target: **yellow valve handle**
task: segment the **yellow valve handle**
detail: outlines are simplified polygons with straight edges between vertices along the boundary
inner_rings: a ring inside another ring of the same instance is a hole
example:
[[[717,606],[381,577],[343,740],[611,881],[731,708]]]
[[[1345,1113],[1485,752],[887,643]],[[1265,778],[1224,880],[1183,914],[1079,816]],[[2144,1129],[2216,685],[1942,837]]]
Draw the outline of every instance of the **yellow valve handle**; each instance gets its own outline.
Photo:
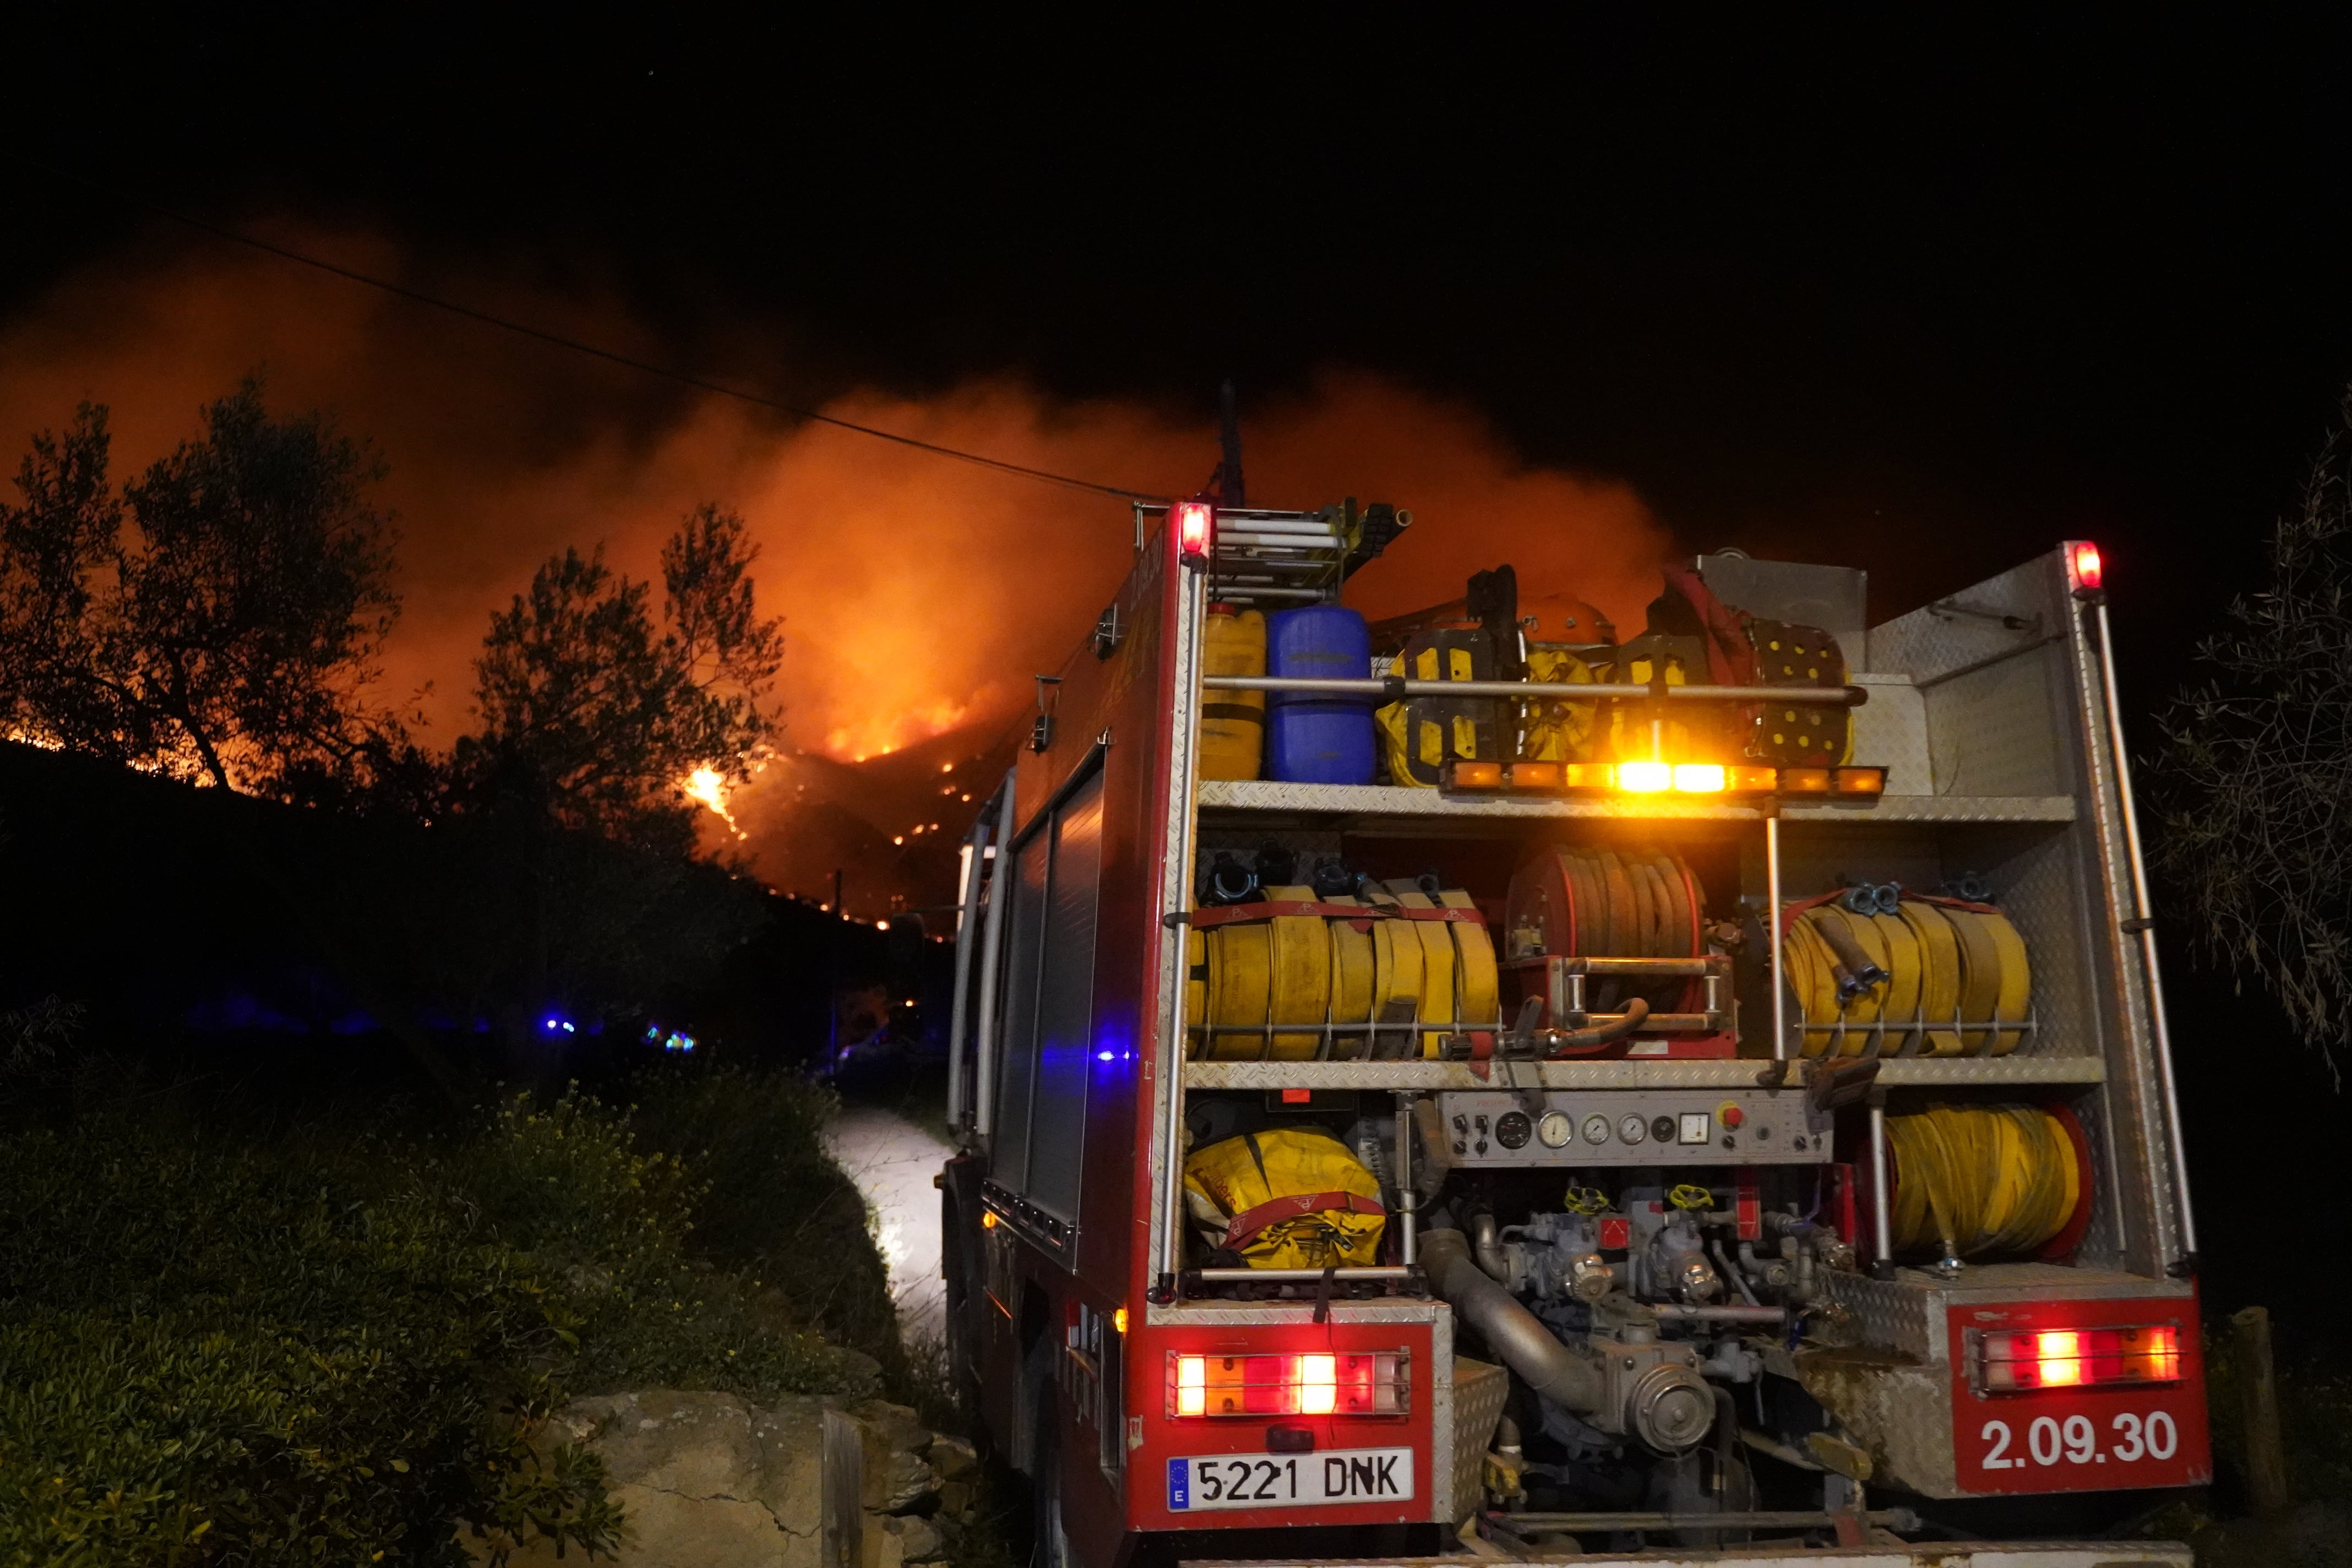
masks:
[[[1323,1025],[1330,1012],[1331,944],[1323,916],[1276,916],[1269,921],[1271,980],[1270,1019],[1274,1024]],[[1311,1060],[1318,1054],[1323,1037],[1318,1032],[1273,1033],[1267,1043],[1267,1057],[1279,1060]],[[1269,886],[1265,890],[1270,901],[1315,901],[1314,889],[1306,886]]]
[[[1684,1184],[1674,1186],[1667,1194],[1669,1205],[1679,1210],[1706,1210],[1714,1208],[1714,1198],[1710,1190],[1695,1184]]]
[[[1571,1184],[1565,1191],[1562,1201],[1564,1207],[1571,1212],[1589,1216],[1605,1212],[1609,1206],[1608,1195],[1596,1188]]]

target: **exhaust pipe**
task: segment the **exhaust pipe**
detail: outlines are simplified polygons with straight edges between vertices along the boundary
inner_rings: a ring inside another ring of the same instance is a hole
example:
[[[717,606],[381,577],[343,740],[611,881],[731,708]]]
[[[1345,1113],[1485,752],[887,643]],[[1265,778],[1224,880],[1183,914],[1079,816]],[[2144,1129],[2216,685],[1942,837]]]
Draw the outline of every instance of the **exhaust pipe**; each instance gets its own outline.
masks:
[[[1493,1351],[1538,1394],[1581,1415],[1599,1415],[1605,1400],[1602,1374],[1590,1362],[1575,1353],[1475,1262],[1463,1233],[1453,1228],[1424,1231],[1420,1237],[1420,1259],[1435,1291],[1480,1332]]]

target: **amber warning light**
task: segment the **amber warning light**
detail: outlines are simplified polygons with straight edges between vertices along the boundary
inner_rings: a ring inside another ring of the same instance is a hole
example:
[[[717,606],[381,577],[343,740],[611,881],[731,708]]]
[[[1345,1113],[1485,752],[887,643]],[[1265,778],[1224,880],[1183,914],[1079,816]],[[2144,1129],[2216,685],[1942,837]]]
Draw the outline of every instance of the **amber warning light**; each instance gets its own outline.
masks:
[[[1986,1334],[1981,1341],[1981,1385],[1986,1392],[2003,1393],[2114,1384],[2146,1384],[2179,1382],[2182,1375],[2178,1327],[2164,1325]]]
[[[1183,500],[1173,503],[1171,513],[1177,537],[1180,558],[1188,564],[1203,563],[1207,559],[1213,544],[1213,512],[1210,503],[1201,500]]]

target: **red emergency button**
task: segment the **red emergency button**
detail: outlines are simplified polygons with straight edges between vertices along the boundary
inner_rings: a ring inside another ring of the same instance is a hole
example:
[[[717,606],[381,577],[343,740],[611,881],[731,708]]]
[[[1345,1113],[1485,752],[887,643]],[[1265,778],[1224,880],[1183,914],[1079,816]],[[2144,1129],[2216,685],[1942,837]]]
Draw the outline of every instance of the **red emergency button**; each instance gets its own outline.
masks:
[[[1727,1102],[1717,1110],[1717,1117],[1721,1126],[1727,1130],[1736,1130],[1741,1126],[1745,1119],[1741,1107],[1735,1103]]]

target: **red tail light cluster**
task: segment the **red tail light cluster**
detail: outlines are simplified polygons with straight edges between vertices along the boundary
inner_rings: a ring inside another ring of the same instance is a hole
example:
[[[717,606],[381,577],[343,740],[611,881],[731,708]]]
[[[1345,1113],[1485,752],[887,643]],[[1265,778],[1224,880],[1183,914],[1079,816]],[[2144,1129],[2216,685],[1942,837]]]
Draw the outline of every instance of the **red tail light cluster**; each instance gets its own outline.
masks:
[[[1172,1417],[1230,1417],[1333,1415],[1402,1415],[1409,1409],[1409,1357],[1402,1352],[1290,1353],[1286,1354],[1210,1355],[1172,1352],[1169,1355],[1168,1413]]]
[[[2149,1384],[2180,1381],[2182,1374],[2178,1327],[2164,1325],[1985,1334],[1980,1341],[1980,1382],[1986,1392],[2016,1392],[2114,1384]]]

